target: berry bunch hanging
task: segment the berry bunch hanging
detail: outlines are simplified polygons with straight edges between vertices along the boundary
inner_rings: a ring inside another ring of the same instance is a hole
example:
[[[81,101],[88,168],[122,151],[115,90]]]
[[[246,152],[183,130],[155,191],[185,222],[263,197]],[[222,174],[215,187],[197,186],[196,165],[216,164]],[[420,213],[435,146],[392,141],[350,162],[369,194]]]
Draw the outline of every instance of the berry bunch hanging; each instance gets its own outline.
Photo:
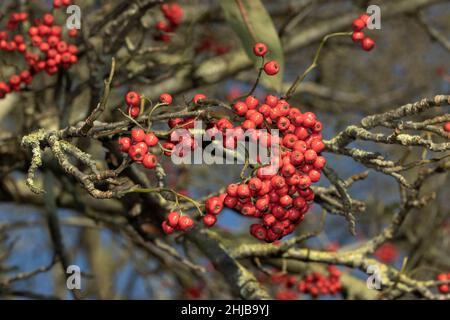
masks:
[[[273,242],[293,232],[298,224],[302,221],[314,198],[314,191],[309,187],[320,179],[320,171],[326,164],[325,158],[319,154],[325,149],[321,134],[322,124],[312,112],[301,113],[299,109],[290,106],[288,102],[273,95],[268,95],[263,103],[253,96],[249,96],[243,101],[239,101],[234,104],[234,110],[237,115],[246,119],[236,128],[228,119],[220,119],[209,130],[215,132],[223,132],[230,129],[243,134],[250,130],[253,141],[267,147],[278,142],[283,150],[277,155],[272,155],[271,164],[258,168],[253,176],[241,183],[229,185],[226,189],[226,195],[223,199],[224,206],[234,209],[246,217],[261,219],[260,223],[251,225],[250,232],[257,239],[268,242]],[[218,201],[218,197],[207,199],[206,210],[207,215],[217,215],[222,207]],[[260,131],[267,126],[279,129],[280,133],[279,141],[269,133]],[[224,148],[234,149],[239,134],[235,134],[233,140],[224,139]]]
[[[152,147],[158,145],[159,140],[153,131],[146,132],[142,129],[136,128],[131,131],[131,137],[120,137],[118,142],[122,151],[127,153],[133,161],[143,164],[145,168],[153,169],[157,163],[157,159],[155,155],[148,152]],[[189,117],[184,118],[173,118],[168,120],[168,126],[173,130],[166,141],[161,145],[164,155],[171,156],[173,150],[177,150],[177,155],[181,157],[187,148],[194,149],[197,147],[197,143],[193,137],[186,131],[179,132],[175,129],[190,129],[194,127],[194,119]],[[127,112],[130,117],[134,118],[138,118],[141,113],[141,95],[134,91],[129,91],[125,97],[125,102],[127,106]],[[171,104],[173,100],[172,96],[167,93],[162,93],[159,98],[160,103],[156,106],[167,106]],[[193,99],[194,104],[199,103],[202,99],[206,99],[206,96],[202,94],[196,94]]]
[[[125,102],[127,106],[127,113],[130,117],[135,118],[137,118],[140,114],[140,106],[141,98],[140,94],[134,91],[131,91],[126,94],[125,98]]]
[[[182,231],[186,231],[194,226],[194,222],[191,217],[190,217],[186,215],[181,215],[180,213],[176,212],[171,212],[167,214],[166,220],[163,221],[162,226],[163,231],[167,234],[172,234],[175,230]]]
[[[355,42],[360,42],[361,44],[362,49],[366,51],[370,51],[374,48],[375,44],[375,41],[371,38],[367,36],[363,33],[363,29],[367,27],[367,23],[370,18],[367,14],[363,14],[353,21],[352,25],[352,29],[355,31],[352,34],[352,40]]]
[[[163,4],[159,7],[164,16],[165,20],[160,20],[155,24],[155,28],[159,33],[155,36],[155,40],[160,41],[166,42],[170,42],[171,38],[170,33],[174,32],[178,27],[181,23],[184,15],[184,11],[181,6],[175,3],[170,4]]]
[[[152,132],[147,133],[142,129],[136,128],[131,131],[131,137],[123,137],[119,138],[118,142],[120,146],[121,151],[127,153],[134,162],[142,163],[145,168],[152,169],[156,167],[157,163],[157,159],[155,155],[149,152],[151,148],[157,145],[159,140],[157,136]]]
[[[13,91],[18,91],[31,84],[35,75],[44,71],[50,76],[55,74],[61,69],[68,69],[78,61],[77,55],[78,49],[76,45],[70,44],[63,40],[63,27],[57,24],[52,13],[46,13],[41,17],[33,22],[28,21],[28,14],[24,12],[13,12],[9,17],[7,24],[7,31],[0,31],[0,51],[15,52],[23,56],[27,65],[25,69],[9,76],[9,81],[0,81],[0,98],[4,98],[9,93]],[[65,0],[54,0],[54,8],[58,8],[71,5],[73,1]],[[31,24],[26,33],[21,35],[19,25],[26,26],[26,22]],[[67,30],[67,36],[73,38],[77,36],[77,29]]]
[[[264,64],[263,69],[266,74],[270,76],[274,76],[275,75],[279,72],[280,68],[278,62],[275,60],[270,60]],[[254,55],[263,59],[264,59],[264,56],[268,53],[268,49],[266,45],[266,44],[259,42],[254,45],[253,50]]]

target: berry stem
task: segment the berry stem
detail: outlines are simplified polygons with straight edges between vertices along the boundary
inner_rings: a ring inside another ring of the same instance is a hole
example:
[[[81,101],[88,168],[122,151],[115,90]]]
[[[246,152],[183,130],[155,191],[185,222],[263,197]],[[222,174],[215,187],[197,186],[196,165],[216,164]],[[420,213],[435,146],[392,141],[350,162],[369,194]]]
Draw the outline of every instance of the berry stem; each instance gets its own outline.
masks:
[[[144,130],[145,130],[143,126],[138,122],[130,116],[128,115],[119,108],[117,110],[125,117],[139,127]]]
[[[163,106],[168,105],[165,103],[157,103],[156,105],[152,107],[152,108],[149,112],[147,120],[147,130],[149,131],[151,127],[152,122],[151,119],[153,112],[160,107]]]
[[[294,82],[291,86],[287,91],[284,97],[285,100],[289,100],[289,99],[295,92],[298,86],[306,77],[311,71],[317,67],[318,60],[320,56],[321,51],[328,39],[335,37],[347,36],[345,37],[352,36],[350,35],[354,32],[340,32],[336,33],[332,33],[325,36],[324,37],[321,42],[315,54],[313,61],[310,66],[306,69],[302,75],[298,76]]]
[[[244,99],[253,94],[257,87],[259,83],[262,73],[264,69],[264,65],[265,61],[264,57],[261,57],[261,65],[259,69],[257,77],[250,91],[246,94],[235,99],[234,99],[233,103],[239,100]]]
[[[199,203],[193,199],[178,192],[172,189],[163,187],[161,188],[134,188],[130,190],[129,190],[125,193],[152,193],[171,192],[176,198],[176,202],[178,202],[178,198],[181,198],[193,204],[196,208],[199,213],[200,216],[203,216],[203,212],[200,207]]]

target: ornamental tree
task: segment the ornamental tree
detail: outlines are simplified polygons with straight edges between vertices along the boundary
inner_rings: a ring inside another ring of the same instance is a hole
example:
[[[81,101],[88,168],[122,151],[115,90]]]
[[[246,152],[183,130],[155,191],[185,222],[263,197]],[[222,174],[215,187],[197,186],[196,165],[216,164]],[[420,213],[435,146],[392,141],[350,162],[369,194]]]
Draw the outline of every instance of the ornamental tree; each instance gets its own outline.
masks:
[[[448,299],[450,294],[448,182],[450,135],[448,55],[450,46],[444,34],[449,31],[448,4],[434,0],[383,1],[381,29],[372,28],[373,17],[359,1],[325,3],[247,0],[206,2],[144,0],[110,2],[57,0],[29,2],[5,1],[0,13],[0,122],[0,174],[0,247],[0,297],[63,298],[68,291],[74,299],[95,298],[202,299],[319,299],[334,296],[340,299]],[[82,271],[81,287],[68,287],[70,265]],[[66,22],[70,19],[81,19],[79,29]],[[127,268],[133,275],[123,284]],[[36,279],[53,285],[41,288]]]

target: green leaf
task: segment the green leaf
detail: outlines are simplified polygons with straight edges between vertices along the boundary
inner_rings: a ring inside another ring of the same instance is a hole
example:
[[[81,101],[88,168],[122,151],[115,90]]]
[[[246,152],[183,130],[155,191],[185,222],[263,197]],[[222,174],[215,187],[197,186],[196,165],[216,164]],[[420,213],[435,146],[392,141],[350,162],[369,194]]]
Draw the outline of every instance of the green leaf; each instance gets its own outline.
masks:
[[[240,38],[248,57],[254,62],[256,68],[259,69],[261,65],[261,57],[256,57],[253,53],[253,47],[256,42],[264,42],[268,47],[268,53],[265,57],[265,61],[276,60],[280,66],[280,72],[274,76],[268,76],[263,72],[261,79],[262,82],[267,88],[279,91],[281,90],[284,68],[284,57],[280,39],[270,16],[260,0],[220,0],[220,4],[224,12],[226,19],[235,32]]]

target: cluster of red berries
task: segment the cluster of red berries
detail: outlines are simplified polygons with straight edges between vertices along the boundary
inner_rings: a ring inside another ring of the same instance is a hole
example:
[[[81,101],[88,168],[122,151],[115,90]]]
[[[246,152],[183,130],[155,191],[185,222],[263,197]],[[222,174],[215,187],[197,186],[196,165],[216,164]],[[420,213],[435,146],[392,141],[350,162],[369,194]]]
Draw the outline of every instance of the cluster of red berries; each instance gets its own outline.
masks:
[[[275,274],[270,277],[270,283],[282,287],[278,289],[275,298],[278,300],[294,300],[298,299],[298,293],[309,294],[311,297],[316,298],[320,296],[330,295],[334,295],[342,290],[342,285],[340,281],[341,271],[335,266],[331,265],[327,267],[328,276],[318,272],[314,272],[303,276],[299,281],[295,275],[279,274]]]
[[[375,251],[374,255],[382,262],[385,263],[391,263],[395,261],[399,255],[399,253],[397,248],[394,243],[387,242],[383,244]]]
[[[194,223],[194,222],[191,217],[190,217],[186,215],[181,215],[180,213],[176,212],[170,212],[167,216],[166,220],[163,221],[162,226],[163,231],[167,234],[171,234],[176,230],[181,231],[185,231],[193,227]]]
[[[181,23],[183,18],[184,14],[182,7],[175,3],[170,4],[163,4],[159,7],[164,16],[165,20],[158,21],[155,26],[155,28],[159,33],[155,36],[155,40],[160,41],[166,42],[170,42],[170,34],[168,33],[174,32]]]
[[[150,148],[151,148],[157,145],[159,140],[154,132],[150,132],[146,133],[143,129],[138,128],[131,130],[131,137],[123,137],[119,138],[118,142],[120,146],[121,152],[127,152],[131,159],[136,162],[142,163],[145,168],[152,169],[156,167],[157,163],[157,159],[155,155],[149,152]]]
[[[175,153],[178,157],[182,157],[189,149],[193,150],[198,147],[198,143],[186,130],[194,128],[195,124],[195,118],[191,117],[186,117],[184,118],[173,118],[168,120],[168,126],[173,130],[169,137],[168,141],[162,144],[164,151],[164,155],[171,156],[172,152],[177,152]],[[161,103],[170,104],[172,103],[172,98],[170,94],[166,93],[161,94],[159,99]],[[192,102],[195,106],[203,100],[207,98],[205,94],[197,94],[192,98]],[[183,130],[175,130],[177,129],[185,129]]]
[[[450,288],[449,284],[442,284],[438,286],[439,293],[446,294],[450,293]],[[437,275],[436,279],[439,281],[446,281],[450,280],[450,273],[441,273]]]
[[[299,109],[291,107],[288,102],[273,95],[268,95],[262,104],[253,96],[247,97],[245,101],[239,101],[235,103],[234,110],[236,114],[245,118],[241,125],[235,127],[228,119],[222,118],[206,131],[221,132],[232,130],[236,133],[231,136],[227,135],[223,142],[225,148],[236,149],[236,140],[245,132],[251,130],[250,135],[253,141],[265,147],[269,147],[274,144],[281,146],[282,150],[276,154],[272,154],[270,165],[261,164],[254,175],[248,181],[238,184],[230,184],[226,189],[226,197],[214,197],[207,200],[206,205],[207,215],[217,215],[223,208],[222,204],[238,211],[244,216],[261,219],[262,223],[250,225],[250,233],[257,239],[268,242],[273,242],[293,232],[298,224],[302,221],[314,198],[314,193],[310,186],[321,178],[320,170],[326,165],[326,159],[319,154],[325,149],[321,134],[322,123],[318,121],[314,113],[310,112],[301,113]],[[260,129],[276,128],[280,130],[280,137],[273,136],[269,133]]]
[[[275,60],[270,60],[264,64],[263,69],[266,74],[270,76],[276,75],[279,72],[280,68],[278,62]],[[253,50],[254,55],[258,57],[263,57],[267,54],[268,50],[266,44],[259,42],[254,45]]]
[[[352,26],[352,27],[354,31],[352,34],[352,40],[355,42],[361,42],[361,45],[364,51],[369,51],[373,49],[375,45],[375,41],[371,38],[366,36],[365,35],[362,31],[367,25],[367,23],[370,18],[367,14],[364,14],[359,17],[353,21]]]
[[[210,227],[214,226],[217,221],[217,217],[223,209],[224,201],[226,197],[226,194],[221,194],[221,195],[208,198],[205,203],[205,209],[206,213],[203,217],[203,222],[206,227]]]
[[[445,124],[444,122],[443,129],[445,132],[450,132],[450,122],[446,122]]]
[[[28,14],[24,12],[15,12],[10,15],[7,24],[8,31],[0,31],[0,51],[15,52],[23,55],[28,66],[24,71],[11,75],[8,82],[4,81],[0,82],[0,98],[13,91],[20,91],[22,87],[31,84],[34,76],[39,72],[44,71],[49,75],[53,75],[57,73],[60,68],[68,69],[78,61],[77,54],[78,50],[77,46],[68,43],[62,40],[62,26],[55,24],[54,17],[51,13],[44,14],[40,19],[36,19],[33,24],[29,27],[27,34],[23,35],[19,33],[19,25],[28,21]],[[73,1],[65,0],[55,1],[54,2],[55,9],[61,6],[69,6]],[[77,37],[77,31],[75,28],[68,31],[68,37]]]
[[[245,118],[240,125],[236,126],[227,118],[222,118],[209,124],[205,132],[212,139],[223,134],[223,144],[225,148],[234,150],[237,146],[237,141],[244,138],[245,134],[250,133],[252,141],[264,147],[281,146],[281,150],[275,148],[270,157],[270,164],[263,163],[258,158],[258,167],[253,176],[242,183],[229,185],[226,189],[226,194],[206,199],[203,223],[209,228],[216,223],[218,214],[222,211],[224,206],[237,210],[244,216],[261,219],[261,224],[253,224],[250,228],[250,233],[259,240],[273,242],[293,232],[296,226],[302,221],[314,198],[314,193],[310,186],[321,178],[320,170],[326,165],[326,159],[319,154],[325,149],[321,134],[322,124],[311,111],[303,113],[298,109],[290,106],[288,102],[273,95],[267,95],[263,103],[253,96],[249,96],[243,101],[236,102],[233,107],[236,114]],[[157,144],[158,140],[153,132],[147,133],[141,129],[133,129],[130,137],[123,137],[119,139],[122,151],[127,152],[134,161],[143,163],[146,168],[153,168],[156,164],[156,157],[148,152],[149,148]],[[176,150],[178,156],[183,156],[183,151],[189,148],[192,150],[198,147],[197,142],[188,131],[173,130],[167,141],[162,144],[164,155],[169,156]],[[139,116],[140,95],[135,92],[129,92],[124,100],[128,106],[128,113],[134,117]],[[167,122],[171,129],[189,129],[194,127],[194,118],[173,118]],[[165,93],[158,98],[161,104],[170,105],[173,100],[171,94]],[[191,101],[195,106],[207,97],[197,93]],[[270,129],[279,129],[281,137],[270,134]]]
[[[127,106],[127,112],[129,116],[133,118],[137,118],[139,116],[140,112],[140,104],[141,98],[140,94],[134,91],[131,91],[126,94],[125,98],[125,102]]]
[[[144,167],[152,169],[156,166],[157,162],[156,156],[148,152],[150,148],[156,146],[159,140],[153,131],[147,133],[142,129],[133,129],[131,132],[131,137],[123,137],[119,138],[118,142],[122,151],[127,152],[132,160],[136,162],[142,163]],[[177,155],[181,157],[187,148],[193,149],[197,146],[197,142],[190,134],[185,131],[181,132],[174,130],[170,135],[168,140],[162,144],[163,154],[170,157],[173,151],[177,147]],[[127,112],[131,117],[136,118],[140,115],[141,109],[140,107],[141,95],[134,91],[129,91],[125,97],[125,102],[127,106]],[[168,124],[171,129],[188,129],[194,128],[194,118],[188,117],[184,118],[177,118],[169,119]],[[169,105],[173,102],[172,96],[167,93],[162,93],[159,98],[160,104]],[[206,96],[202,94],[196,94],[193,99],[194,104],[199,103],[202,99],[206,99]]]
[[[341,291],[342,287],[340,280],[341,272],[336,266],[331,265],[327,267],[328,277],[318,272],[315,272],[311,274],[305,275],[301,281],[297,285],[297,289],[301,292],[306,294],[310,294],[313,298],[322,295],[333,295]]]

